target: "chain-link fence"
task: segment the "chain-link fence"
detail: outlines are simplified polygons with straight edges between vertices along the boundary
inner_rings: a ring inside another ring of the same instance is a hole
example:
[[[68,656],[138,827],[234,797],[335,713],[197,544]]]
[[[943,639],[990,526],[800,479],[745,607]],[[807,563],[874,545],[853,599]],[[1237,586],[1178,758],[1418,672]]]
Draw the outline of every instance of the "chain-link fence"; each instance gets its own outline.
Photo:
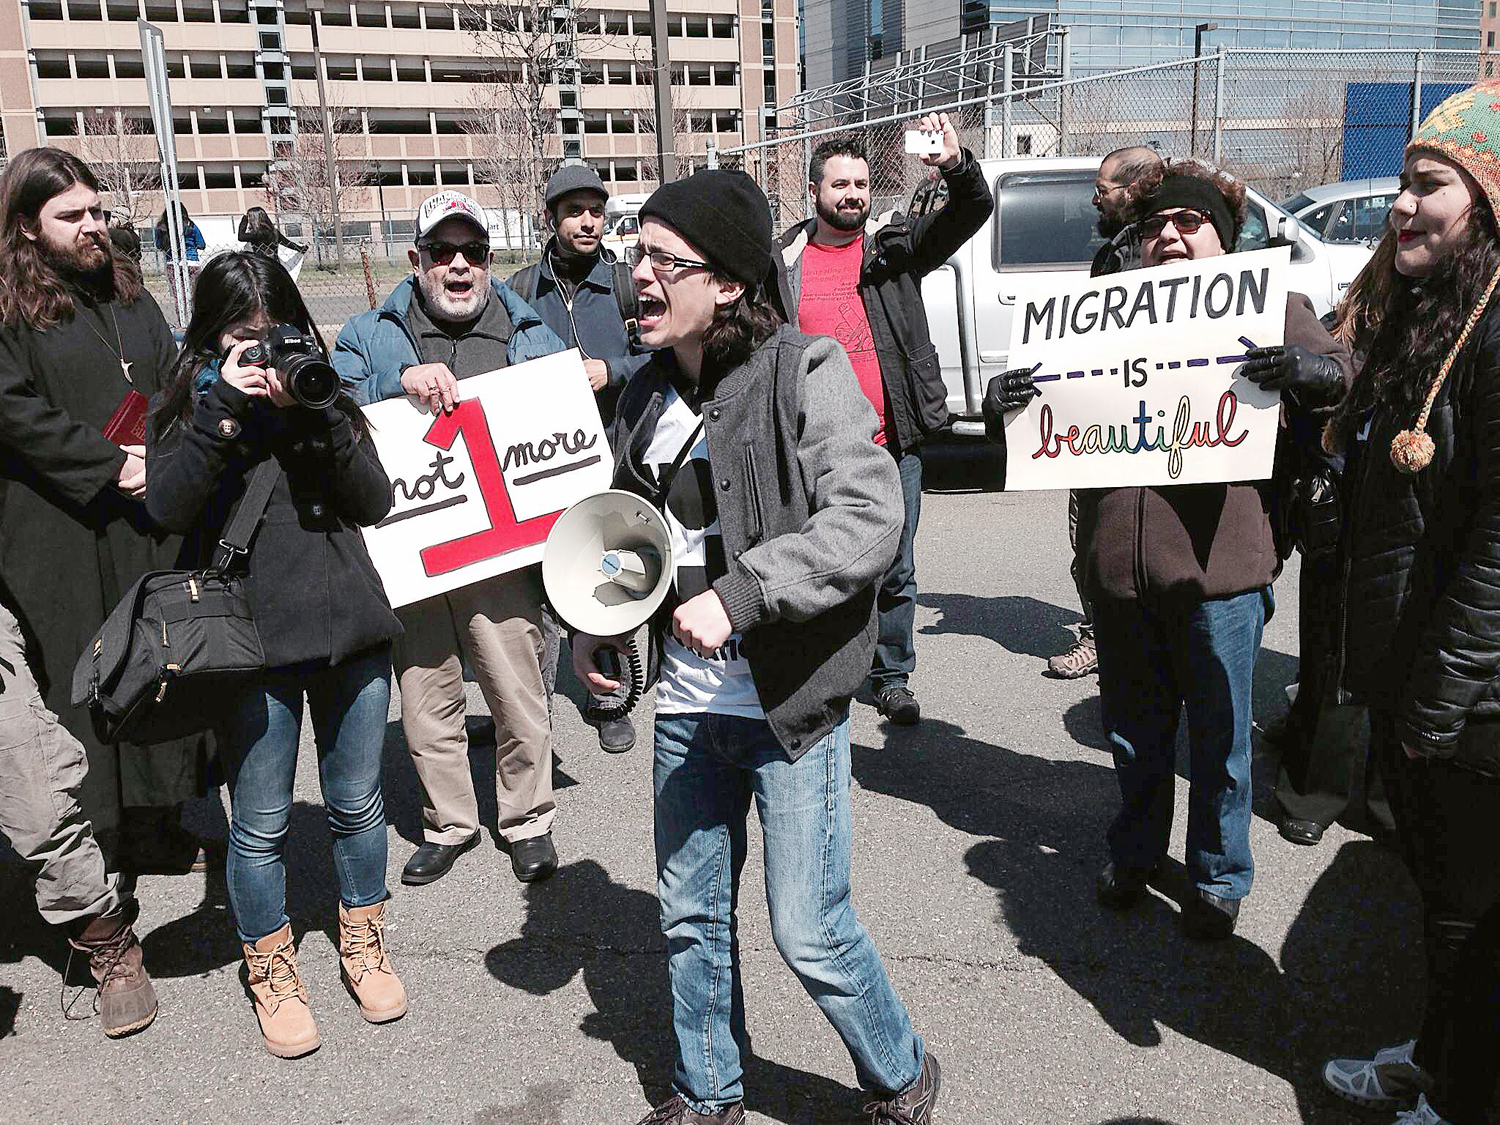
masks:
[[[834,118],[808,103],[804,118],[816,125],[784,127],[774,140],[719,151],[711,157],[720,167],[743,168],[766,189],[779,227],[810,216],[806,174],[812,150],[826,137],[850,132],[861,136],[869,153],[874,211],[904,205],[930,175],[917,157],[904,154],[903,134],[920,112],[948,111],[964,145],[982,157],[1099,156],[1126,145],[1146,144],[1168,157],[1200,156],[1236,173],[1272,199],[1284,199],[1318,183],[1399,174],[1402,150],[1416,124],[1444,97],[1477,81],[1484,62],[1478,52],[1349,51],[1345,52],[1224,50],[1208,55],[1084,78],[1029,82],[1024,88],[1005,89],[1003,74],[966,98],[897,101]],[[874,90],[865,93],[867,106],[879,102]]]

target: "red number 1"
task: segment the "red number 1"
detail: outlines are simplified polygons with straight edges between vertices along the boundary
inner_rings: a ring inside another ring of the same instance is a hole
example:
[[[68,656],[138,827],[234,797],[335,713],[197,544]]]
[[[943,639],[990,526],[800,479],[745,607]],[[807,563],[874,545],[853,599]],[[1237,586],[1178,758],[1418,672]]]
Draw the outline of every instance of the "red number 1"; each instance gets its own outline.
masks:
[[[458,436],[463,435],[477,481],[490,521],[490,528],[426,548],[420,554],[425,573],[430,577],[451,572],[472,564],[489,560],[507,552],[542,541],[561,514],[561,510],[524,521],[517,521],[482,405],[476,398],[459,403],[451,413],[438,415],[423,440],[442,450],[449,450]]]

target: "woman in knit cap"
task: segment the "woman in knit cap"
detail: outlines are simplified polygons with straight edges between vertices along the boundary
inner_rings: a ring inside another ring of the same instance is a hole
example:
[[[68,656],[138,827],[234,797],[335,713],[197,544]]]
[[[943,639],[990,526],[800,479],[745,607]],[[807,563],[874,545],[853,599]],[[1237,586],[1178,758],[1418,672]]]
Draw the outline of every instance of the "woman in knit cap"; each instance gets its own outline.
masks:
[[[1500,865],[1495,864],[1494,825],[1500,817],[1500,306],[1500,234],[1495,217],[1500,183],[1500,82],[1487,82],[1446,99],[1425,121],[1406,151],[1401,193],[1392,207],[1387,235],[1345,300],[1340,326],[1367,356],[1348,398],[1323,435],[1326,447],[1349,455],[1340,669],[1342,688],[1370,708],[1372,747],[1386,778],[1405,860],[1423,896],[1428,1003],[1418,1038],[1364,1060],[1334,1060],[1325,1067],[1324,1080],[1335,1093],[1364,1105],[1394,1108],[1416,1097],[1415,1108],[1397,1116],[1402,1125],[1463,1125],[1490,1120],[1496,1093],[1495,1045],[1500,1026]]]
[[[872,1125],[930,1125],[940,1083],[939,1064],[915,1031],[850,900],[850,699],[869,671],[874,643],[875,588],[896,553],[903,513],[896,462],[872,441],[877,418],[841,345],[828,337],[807,337],[781,324],[766,294],[773,267],[770,210],[762,190],[743,172],[710,170],[661,186],[642,207],[640,240],[631,251],[642,341],[655,355],[623,390],[609,436],[616,461],[615,486],[649,498],[663,511],[672,538],[673,592],[654,624],[648,665],[656,677],[654,815],[659,894],[678,1050],[671,1098],[648,1114],[640,1125],[744,1125],[743,1059],[748,1050],[736,911],[752,799],[761,820],[770,926],[777,948],[844,1041],[871,1101],[864,1111]],[[619,687],[598,670],[596,650],[621,642],[577,633],[572,641],[575,672],[597,695]]]

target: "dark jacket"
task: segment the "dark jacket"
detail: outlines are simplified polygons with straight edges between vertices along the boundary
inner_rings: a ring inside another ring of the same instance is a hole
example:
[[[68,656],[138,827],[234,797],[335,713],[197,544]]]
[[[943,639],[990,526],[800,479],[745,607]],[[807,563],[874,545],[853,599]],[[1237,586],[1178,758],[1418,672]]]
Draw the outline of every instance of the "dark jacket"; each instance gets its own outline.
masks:
[[[735,630],[743,635],[752,676],[771,729],[792,761],[808,750],[846,715],[850,698],[868,673],[875,640],[875,586],[895,555],[902,523],[901,491],[895,464],[871,439],[877,421],[842,348],[828,337],[806,337],[784,326],[745,363],[724,376],[701,408],[728,572],[714,583]],[[615,487],[653,498],[657,487],[639,469],[656,429],[675,364],[672,352],[662,352],[625,387],[610,435],[616,466]],[[652,680],[662,620],[652,634]]]
[[[605,248],[588,275],[578,284],[570,306],[554,274],[551,257],[556,251],[556,235],[549,240],[540,261],[525,267],[509,277],[508,285],[535,309],[545,323],[560,336],[568,348],[578,347],[587,357],[603,360],[608,370],[608,384],[595,396],[607,426],[623,385],[650,361],[651,351],[632,346],[614,290],[614,256]]]
[[[408,313],[416,287],[414,278],[409,277],[398,283],[380,308],[362,312],[346,323],[337,337],[331,359],[347,392],[361,406],[406,394],[399,381],[406,367],[421,364],[420,345],[408,321]],[[524,301],[498,279],[491,278],[492,287],[509,320],[511,334],[507,343],[508,362],[513,365],[563,350],[562,341]]]
[[[1091,595],[1130,600],[1143,597],[1201,600],[1227,597],[1268,586],[1279,571],[1280,562],[1269,519],[1270,486],[1268,481],[1079,490],[1078,540],[1086,582]],[[1287,304],[1285,342],[1337,358],[1348,376],[1352,369],[1349,351],[1325,332],[1306,296],[1292,293]],[[1289,416],[1302,410],[1286,397],[1283,405]],[[1324,417],[1333,407],[1329,405],[1305,413]]]
[[[147,509],[160,525],[190,535],[197,551],[190,564],[207,565],[256,465],[271,455],[283,468],[248,554],[246,590],[270,667],[310,661],[337,663],[374,645],[391,641],[402,632],[358,529],[379,522],[391,509],[392,488],[370,439],[356,440],[348,417],[335,407],[316,412],[297,407],[280,409],[260,403],[219,379],[198,400],[189,423],[175,422],[159,433],[152,425],[147,448]]]
[[[966,149],[957,167],[941,172],[948,186],[949,200],[942,209],[908,221],[898,212],[866,225],[860,291],[874,341],[888,403],[886,446],[896,455],[916,446],[928,435],[948,423],[947,393],[937,352],[932,343],[920,286],[921,278],[941,266],[976,233],[992,213],[994,204],[977,160]],[[776,243],[783,268],[778,271],[780,307],[788,322],[796,325],[801,291],[801,256],[817,224],[812,218],[787,230]]]
[[[1413,426],[1416,410],[1375,409],[1366,442],[1352,442],[1345,491],[1344,580],[1340,665],[1341,686],[1356,700],[1394,715],[1401,740],[1431,754],[1500,775],[1500,741],[1494,721],[1500,718],[1500,308],[1489,308],[1439,392],[1426,427],[1436,449],[1430,466],[1411,476],[1395,469],[1388,456],[1394,434]],[[1479,737],[1465,737],[1470,719],[1487,721],[1473,724]]]

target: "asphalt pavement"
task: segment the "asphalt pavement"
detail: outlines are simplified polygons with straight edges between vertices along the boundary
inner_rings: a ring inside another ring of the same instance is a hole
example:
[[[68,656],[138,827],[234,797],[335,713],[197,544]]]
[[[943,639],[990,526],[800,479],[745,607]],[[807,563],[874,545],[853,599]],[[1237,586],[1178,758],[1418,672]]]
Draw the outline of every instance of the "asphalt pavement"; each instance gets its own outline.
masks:
[[[1174,882],[1123,917],[1101,911],[1092,894],[1118,789],[1101,733],[1096,681],[1047,678],[1045,659],[1070,645],[1079,613],[1070,578],[1064,495],[995,493],[995,459],[973,447],[933,451],[918,543],[917,692],[925,717],[917,728],[890,728],[866,705],[853,707],[854,902],[919,1030],[944,1066],[936,1122],[1107,1125],[1389,1121],[1341,1106],[1318,1081],[1325,1057],[1365,1052],[1414,1035],[1422,996],[1416,896],[1394,853],[1337,825],[1318,848],[1295,848],[1277,836],[1271,794],[1275,764],[1257,735],[1254,889],[1233,939],[1208,945],[1184,938],[1176,917],[1187,787],[1178,786]],[[412,999],[409,1015],[390,1026],[366,1025],[338,981],[335,886],[310,731],[304,739],[287,860],[289,909],[324,1046],[302,1061],[275,1060],[261,1048],[220,873],[140,879],[141,934],[162,1007],[151,1029],[108,1043],[93,1020],[64,1020],[58,1001],[67,945],[37,917],[23,870],[0,859],[0,1122],[439,1123],[446,1125],[633,1125],[669,1086],[674,1058],[665,957],[654,894],[648,706],[637,715],[640,744],[627,755],[605,755],[576,711],[581,689],[566,675],[557,724],[558,876],[525,889],[494,840],[493,728],[472,685],[469,720],[485,841],[427,888],[403,888],[398,874],[420,838],[420,802],[394,704],[385,742],[392,956]],[[749,1122],[818,1125],[863,1120],[852,1066],[839,1040],[779,958],[768,924],[754,815],[739,927],[752,1056],[745,1065]],[[1285,685],[1296,676],[1296,561],[1280,579],[1255,682],[1255,713],[1262,724],[1286,709]],[[224,814],[217,801],[190,810],[193,827],[222,839]]]

